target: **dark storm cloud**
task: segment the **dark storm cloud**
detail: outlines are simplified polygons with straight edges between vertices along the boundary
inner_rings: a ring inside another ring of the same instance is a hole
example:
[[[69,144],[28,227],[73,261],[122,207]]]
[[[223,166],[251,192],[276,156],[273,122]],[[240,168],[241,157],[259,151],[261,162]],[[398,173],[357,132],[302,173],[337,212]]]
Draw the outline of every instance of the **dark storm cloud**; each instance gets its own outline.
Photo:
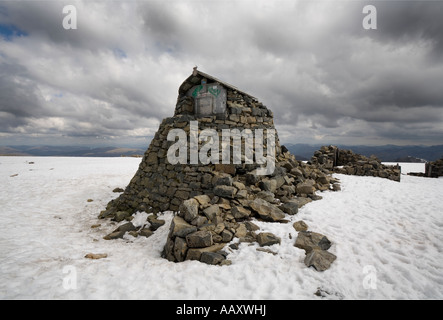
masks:
[[[443,1],[393,1],[388,3],[376,3],[379,14],[379,31],[376,35],[385,41],[392,41],[400,43],[422,40],[431,41],[433,49],[432,53],[441,58],[443,53]]]
[[[74,1],[78,18],[78,30],[64,31],[62,24],[64,2],[52,1],[0,3],[0,22],[23,32],[23,37],[13,35],[0,46],[0,111],[1,133],[12,132],[50,134],[74,137],[136,137],[153,135],[160,120],[173,114],[178,87],[196,65],[202,70],[255,95],[273,111],[279,135],[291,142],[314,142],[338,139],[363,144],[367,136],[376,141],[389,142],[393,141],[433,143],[443,140],[442,116],[443,92],[440,87],[443,80],[442,44],[443,40],[442,1],[382,1],[369,2],[357,1],[209,1]],[[362,7],[372,3],[377,9],[378,30],[364,30]]]

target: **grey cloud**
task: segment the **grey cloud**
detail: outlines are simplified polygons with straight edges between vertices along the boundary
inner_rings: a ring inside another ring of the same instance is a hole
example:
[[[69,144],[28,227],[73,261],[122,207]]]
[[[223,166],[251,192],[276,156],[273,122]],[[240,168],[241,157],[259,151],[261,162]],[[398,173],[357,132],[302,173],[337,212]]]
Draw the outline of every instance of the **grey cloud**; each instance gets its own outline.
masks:
[[[63,3],[51,1],[33,3],[5,3],[1,15],[2,19],[28,32],[29,37],[15,41],[0,49],[1,96],[6,98],[0,104],[2,123],[10,123],[8,131],[24,130],[57,135],[57,128],[39,128],[40,123],[50,123],[51,118],[63,119],[61,134],[73,137],[82,136],[121,137],[146,132],[155,132],[161,119],[172,115],[179,85],[190,73],[195,63],[201,69],[256,96],[273,110],[277,127],[283,128],[285,138],[298,142],[308,142],[309,137],[363,141],[369,136],[384,140],[425,141],[441,141],[443,130],[439,124],[442,119],[443,94],[440,85],[443,81],[443,63],[436,58],[442,53],[441,3],[437,2],[418,3],[410,1],[374,2],[378,13],[378,30],[369,31],[362,28],[362,7],[368,3],[362,1],[344,2],[303,1],[292,3],[287,1],[229,2],[146,1],[74,2],[78,10],[78,30],[69,33],[61,27]],[[18,84],[12,82],[14,76],[23,80]],[[47,98],[59,92],[61,97]]]

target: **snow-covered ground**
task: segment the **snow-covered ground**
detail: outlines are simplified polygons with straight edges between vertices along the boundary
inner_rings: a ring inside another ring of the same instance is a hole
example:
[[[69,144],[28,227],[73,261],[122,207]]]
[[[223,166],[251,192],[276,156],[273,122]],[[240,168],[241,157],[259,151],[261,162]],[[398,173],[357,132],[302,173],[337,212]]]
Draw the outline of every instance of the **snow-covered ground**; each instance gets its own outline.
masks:
[[[116,194],[111,191],[116,187],[125,187],[137,170],[141,158],[67,158],[45,157],[0,157],[0,299],[323,299],[314,294],[320,288],[326,299],[443,299],[443,210],[441,201],[443,192],[443,178],[433,179],[403,175],[400,183],[379,178],[336,175],[341,181],[342,192],[322,192],[323,199],[306,205],[286,224],[257,222],[263,231],[271,231],[282,238],[282,244],[269,247],[276,255],[256,250],[258,244],[241,244],[240,249],[229,254],[230,266],[212,266],[194,261],[172,263],[160,257],[172,217],[170,211],[161,215],[168,222],[148,238],[141,237],[107,241],[102,237],[117,227],[110,220],[97,220],[97,215]],[[327,272],[318,272],[303,265],[304,251],[293,246],[297,233],[292,226],[292,222],[303,219],[312,230],[324,234],[334,243],[329,250],[338,257]],[[424,164],[402,164],[402,173],[424,170]],[[108,258],[92,260],[83,257],[88,253],[108,253]],[[146,213],[139,213],[134,221],[142,223],[146,217]],[[100,222],[100,228],[90,228]]]

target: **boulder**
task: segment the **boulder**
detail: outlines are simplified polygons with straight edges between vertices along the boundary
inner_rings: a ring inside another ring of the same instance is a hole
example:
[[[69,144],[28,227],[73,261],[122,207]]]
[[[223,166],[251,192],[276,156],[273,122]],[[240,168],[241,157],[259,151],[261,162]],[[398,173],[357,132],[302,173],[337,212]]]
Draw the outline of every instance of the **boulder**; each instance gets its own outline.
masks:
[[[220,234],[222,238],[222,242],[230,242],[234,236],[234,235],[231,231],[224,229]]]
[[[225,243],[219,243],[208,247],[202,248],[189,248],[186,255],[186,259],[184,260],[200,260],[202,253],[207,252],[216,252],[220,250],[224,247]]]
[[[327,237],[319,233],[307,231],[300,231],[295,242],[294,246],[301,249],[305,250],[306,253],[308,253],[314,249],[328,250],[331,246],[331,242],[327,238]]]
[[[222,173],[215,175],[213,179],[212,180],[212,184],[215,186],[221,185],[232,186],[233,182],[231,175],[227,174],[220,174]]]
[[[101,254],[89,253],[85,255],[85,258],[92,259],[99,259],[106,258],[108,255],[105,253]]]
[[[234,198],[235,195],[237,190],[236,188],[232,186],[222,185],[217,185],[214,189],[214,194],[217,196],[225,198]]]
[[[112,240],[116,239],[123,238],[123,237],[126,232],[127,231],[117,231],[113,232],[103,237],[104,240]]]
[[[186,242],[188,247],[191,248],[202,248],[211,246],[213,243],[212,237],[212,233],[209,231],[198,231],[191,233],[186,236]]]
[[[233,206],[231,210],[231,212],[235,219],[243,219],[248,217],[251,215],[251,211],[241,206]]]
[[[243,238],[247,235],[248,231],[245,224],[240,222],[236,230],[235,231],[235,236],[239,238]]]
[[[212,205],[203,210],[203,212],[207,218],[207,219],[211,221],[215,221],[216,216],[219,214],[220,210],[219,206],[217,204],[213,204],[215,205]]]
[[[188,222],[190,222],[198,216],[198,214],[199,204],[197,200],[193,198],[183,201],[179,208],[181,216]]]
[[[149,215],[147,219],[150,224],[151,228],[153,231],[157,230],[157,229],[165,224],[165,220],[157,219],[159,218],[155,215]]]
[[[121,225],[116,229],[113,232],[123,231],[124,232],[136,230],[136,228],[133,224],[132,222],[128,222]]]
[[[275,194],[269,191],[261,191],[257,193],[257,197],[269,202],[273,202],[275,198]]]
[[[291,200],[287,202],[280,206],[281,210],[286,213],[290,215],[293,215],[298,213],[298,202],[293,200]]]
[[[264,233],[259,233],[257,236],[257,241],[261,247],[265,246],[269,246],[275,244],[280,244],[281,240],[281,238],[276,236],[272,233],[268,232],[262,232]]]
[[[189,234],[194,232],[197,231],[197,227],[189,224],[182,218],[178,216],[175,216],[172,221],[171,223],[170,230],[170,236],[175,237],[185,237]]]
[[[255,199],[251,201],[250,201],[249,205],[263,220],[273,222],[277,222],[282,220],[286,217],[285,216],[284,212],[282,211],[276,206],[262,199],[258,198]]]
[[[299,232],[302,231],[306,231],[308,230],[308,226],[303,220],[299,220],[301,221],[294,222],[293,226],[295,230]]]
[[[310,195],[315,193],[315,188],[313,185],[315,184],[310,181],[311,180],[305,180],[307,181],[298,184],[296,188],[297,193],[300,194],[305,194]]]
[[[176,237],[174,243],[173,253],[176,260],[176,261],[181,262],[185,260],[186,254],[188,248],[186,240],[180,237]]]
[[[221,254],[217,252],[202,252],[200,259],[200,263],[201,262],[212,265],[217,265],[224,261],[227,258]]]
[[[196,199],[199,203],[200,205],[204,206],[208,205],[211,201],[210,197],[207,195],[198,195],[193,198]]]
[[[114,220],[117,222],[123,221],[126,218],[132,215],[129,212],[125,211],[117,211],[114,216]]]
[[[153,235],[153,231],[147,228],[145,228],[141,230],[140,229],[139,234],[140,236],[149,237],[152,235]]]
[[[305,266],[309,267],[313,266],[317,271],[324,271],[330,268],[330,265],[335,261],[336,257],[335,255],[325,250],[323,250],[315,248],[311,252],[307,254],[304,260]]]

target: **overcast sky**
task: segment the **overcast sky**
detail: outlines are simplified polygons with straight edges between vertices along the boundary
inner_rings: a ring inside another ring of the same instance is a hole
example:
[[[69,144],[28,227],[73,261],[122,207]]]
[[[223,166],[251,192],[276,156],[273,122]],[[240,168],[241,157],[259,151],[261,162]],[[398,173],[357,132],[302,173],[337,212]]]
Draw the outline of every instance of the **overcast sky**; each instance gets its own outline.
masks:
[[[349,144],[357,145],[410,144],[443,144],[443,1],[245,1],[142,1],[0,1],[0,145],[29,144],[147,146],[163,118],[173,115],[179,86],[191,73],[194,66],[255,96],[274,112],[276,128],[282,143]],[[377,30],[363,28],[363,6],[373,4],[377,10]],[[63,7],[69,4],[74,5],[77,15],[77,29],[66,30],[63,26]]]

